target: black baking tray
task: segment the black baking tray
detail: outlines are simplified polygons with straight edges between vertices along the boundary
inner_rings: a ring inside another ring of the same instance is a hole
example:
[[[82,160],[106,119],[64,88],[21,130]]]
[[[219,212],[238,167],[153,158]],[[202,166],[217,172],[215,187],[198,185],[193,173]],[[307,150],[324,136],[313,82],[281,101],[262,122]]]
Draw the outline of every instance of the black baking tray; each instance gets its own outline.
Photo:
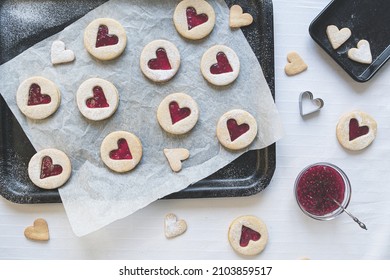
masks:
[[[309,32],[314,41],[326,51],[353,79],[359,82],[365,82],[371,79],[383,65],[387,62],[390,57],[390,0],[333,0],[313,21],[309,28]],[[363,39],[367,40],[370,44],[373,60],[371,64],[363,64],[353,61],[348,58],[347,53],[350,48],[356,48],[358,42]],[[334,50],[331,45],[326,34],[326,29],[328,25],[336,25],[339,29],[347,27],[352,31],[351,38],[339,48]]]
[[[6,0],[0,2],[0,65],[6,62],[40,41],[58,32],[90,11],[106,1],[77,0],[57,1],[39,0],[35,1],[27,0]],[[60,203],[61,199],[58,190],[43,190],[33,185],[28,176],[27,169],[29,160],[36,152],[2,97],[0,94],[0,195],[15,203]],[[189,198],[224,197],[249,196],[258,193],[268,186],[276,167],[276,146],[274,144],[266,148],[247,152],[219,171],[179,192],[168,195],[166,199]],[[255,18],[253,24],[242,29],[246,37],[262,67],[264,74],[272,93],[275,99],[274,60],[273,10],[272,0],[227,1],[228,6],[239,4]],[[31,15],[39,15],[42,8],[50,11],[50,18],[35,16],[21,20],[19,16],[27,11],[31,11]]]

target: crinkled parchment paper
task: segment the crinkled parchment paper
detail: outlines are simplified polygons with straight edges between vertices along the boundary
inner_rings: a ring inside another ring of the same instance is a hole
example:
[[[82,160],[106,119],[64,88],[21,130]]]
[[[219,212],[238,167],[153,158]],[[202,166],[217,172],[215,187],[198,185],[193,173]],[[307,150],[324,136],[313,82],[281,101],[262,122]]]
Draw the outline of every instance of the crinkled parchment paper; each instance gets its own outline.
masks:
[[[213,173],[235,159],[245,151],[231,152],[221,147],[216,137],[216,124],[220,116],[227,111],[236,108],[244,109],[254,115],[258,122],[259,134],[249,149],[261,149],[277,141],[282,135],[281,122],[260,66],[241,30],[231,30],[228,25],[229,15],[228,7],[222,0],[210,1],[217,15],[216,25],[210,36],[198,42],[187,41],[176,32],[172,18],[177,1],[146,0],[112,0],[94,10],[61,32],[39,43],[0,67],[1,92],[32,143],[37,150],[50,147],[62,150],[70,157],[73,167],[72,176],[66,185],[60,189],[60,195],[75,234],[81,236],[94,231],[116,220],[124,217],[160,198],[183,189],[189,185]],[[55,82],[60,89],[62,97],[61,106],[54,115],[43,121],[33,121],[26,118],[17,108],[15,95],[20,82],[31,76],[43,76]],[[114,18],[123,25],[127,33],[128,41],[125,52],[117,60],[106,62],[97,61],[88,54],[83,45],[83,31],[92,20],[101,17]],[[87,121],[77,109],[75,94],[81,83],[92,76],[110,80],[117,88],[120,95],[120,105],[114,116],[107,120],[98,122]],[[144,154],[142,160],[135,170],[125,174],[112,173],[100,159],[100,145],[105,136],[116,130],[124,130],[136,134],[142,141]],[[174,92],[183,92],[192,96],[199,105],[200,118],[194,129],[185,136],[168,135],[160,127],[156,118],[157,107],[164,97]],[[169,82],[162,84],[151,83],[141,72],[139,65],[140,53],[146,44],[157,39],[165,39],[174,43],[180,51],[182,62],[178,74]],[[202,76],[199,67],[201,57],[207,49],[216,44],[224,44],[236,51],[241,63],[241,70],[238,79],[230,86],[219,88],[211,86]],[[76,53],[76,61],[68,64],[52,66],[50,60],[50,50],[52,42],[57,39],[64,41],[67,47]],[[163,148],[183,147],[190,150],[191,157],[183,163],[183,170],[178,173],[172,172],[163,153]]]

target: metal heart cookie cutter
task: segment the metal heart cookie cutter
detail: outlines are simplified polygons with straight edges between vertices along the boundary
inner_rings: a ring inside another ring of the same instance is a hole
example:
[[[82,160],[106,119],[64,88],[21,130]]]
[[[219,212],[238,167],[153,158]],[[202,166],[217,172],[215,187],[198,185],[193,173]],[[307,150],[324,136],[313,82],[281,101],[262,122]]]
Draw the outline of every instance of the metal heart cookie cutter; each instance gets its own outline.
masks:
[[[301,116],[303,117],[310,114],[320,111],[321,109],[324,105],[324,101],[320,98],[313,99],[313,94],[309,91],[305,91],[300,94],[299,101],[299,107]]]

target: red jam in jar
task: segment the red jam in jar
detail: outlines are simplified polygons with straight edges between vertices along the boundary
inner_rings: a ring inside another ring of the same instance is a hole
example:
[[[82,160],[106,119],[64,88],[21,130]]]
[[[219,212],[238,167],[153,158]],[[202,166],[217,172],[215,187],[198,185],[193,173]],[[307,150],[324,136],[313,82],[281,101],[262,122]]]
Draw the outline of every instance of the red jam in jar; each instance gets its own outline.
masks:
[[[349,201],[350,191],[350,185],[348,179],[342,170],[335,166],[327,163],[318,163],[309,166],[300,173],[295,184],[295,193],[298,204],[305,213],[315,218],[322,217],[332,218],[334,212],[341,209],[333,200],[335,200],[345,207],[346,207]],[[338,211],[336,215],[343,211]]]

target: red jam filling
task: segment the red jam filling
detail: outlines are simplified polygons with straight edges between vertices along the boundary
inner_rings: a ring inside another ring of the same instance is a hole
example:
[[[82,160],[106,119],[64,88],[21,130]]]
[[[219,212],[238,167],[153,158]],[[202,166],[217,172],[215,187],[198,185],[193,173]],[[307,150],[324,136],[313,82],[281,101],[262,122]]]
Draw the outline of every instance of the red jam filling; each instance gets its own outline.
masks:
[[[32,106],[44,104],[48,104],[51,102],[51,98],[50,96],[46,94],[43,94],[42,95],[40,86],[34,83],[34,84],[31,85],[29,91],[28,101],[27,105],[30,106]]]
[[[230,136],[230,138],[232,142],[234,141],[242,135],[246,133],[250,128],[248,124],[244,123],[240,125],[238,125],[235,119],[229,119],[227,122],[227,126]]]
[[[172,68],[170,64],[169,60],[167,56],[166,50],[163,48],[158,48],[156,51],[156,58],[154,59],[149,60],[148,65],[149,68],[153,70],[171,70]]]
[[[121,138],[122,139],[119,139],[117,143],[118,145],[118,149],[114,150],[113,150],[109,153],[109,157],[114,160],[130,160],[133,158],[131,153],[127,142],[125,139]]]
[[[222,52],[218,52],[216,56],[217,62],[217,63],[212,65],[210,68],[210,72],[215,75],[220,74],[231,72],[233,72],[233,70],[226,55]]]
[[[109,34],[109,31],[107,26],[105,25],[100,25],[98,29],[97,37],[96,42],[96,48],[107,46],[116,45],[119,41],[118,37],[117,36],[113,34]]]
[[[169,109],[171,117],[172,123],[173,124],[174,124],[186,118],[191,114],[191,111],[188,107],[180,108],[177,102],[173,101],[169,104]]]
[[[302,174],[297,183],[297,189],[296,189],[298,201],[303,209],[312,214],[319,216],[323,216],[334,211],[340,207],[330,198],[333,198],[340,203],[344,200],[345,188],[345,182],[339,172],[332,167],[324,165],[317,165],[311,167]]]
[[[196,9],[193,7],[188,7],[186,10],[187,22],[188,26],[188,30],[190,30],[195,27],[204,23],[208,21],[208,17],[207,15],[203,13],[201,14],[197,14]]]
[[[365,135],[369,133],[369,127],[367,126],[359,126],[359,124],[357,120],[353,118],[353,119],[350,120],[349,127],[349,141],[351,141],[361,136]]]
[[[95,86],[93,89],[93,97],[86,100],[86,104],[88,108],[102,108],[109,107],[109,105],[106,99],[103,89],[99,86]]]
[[[43,157],[41,167],[40,179],[43,179],[49,177],[58,175],[62,173],[63,169],[61,165],[56,165],[58,164],[53,165],[52,158],[48,156],[44,156],[46,157]]]
[[[253,230],[250,228],[243,225],[241,230],[240,245],[241,247],[245,247],[248,246],[250,240],[256,241],[260,239],[261,237],[260,233],[257,233],[259,232]]]

